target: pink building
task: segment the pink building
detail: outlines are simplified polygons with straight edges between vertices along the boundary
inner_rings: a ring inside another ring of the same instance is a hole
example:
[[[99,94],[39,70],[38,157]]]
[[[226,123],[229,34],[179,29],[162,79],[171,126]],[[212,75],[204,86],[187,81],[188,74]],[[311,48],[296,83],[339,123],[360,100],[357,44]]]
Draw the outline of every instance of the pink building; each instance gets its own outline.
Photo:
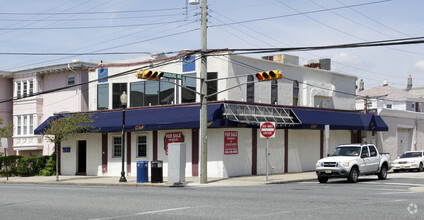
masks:
[[[12,74],[9,72],[4,72],[0,71],[0,117],[3,121],[2,127],[6,126],[12,123],[12,102],[7,102],[8,98],[12,97],[13,92],[12,81]],[[12,140],[10,137],[8,141],[9,144],[7,153],[10,154],[14,154],[14,152],[12,148]],[[0,155],[4,153],[3,150],[0,153]]]
[[[13,144],[13,150],[19,155],[23,155],[27,156],[34,155],[48,155],[52,153],[54,145],[46,140],[40,135],[34,135],[34,129],[47,118],[55,113],[64,112],[76,112],[89,110],[87,109],[89,84],[79,84],[88,81],[88,75],[87,70],[97,64],[77,61],[69,63],[41,67],[12,72],[9,82],[11,89],[13,86],[13,94],[5,95],[7,97],[14,97],[13,106],[13,119],[8,119],[14,123]],[[69,86],[68,88],[55,91],[55,89]],[[3,88],[1,85],[2,91],[3,97]],[[9,112],[10,118],[12,117]]]

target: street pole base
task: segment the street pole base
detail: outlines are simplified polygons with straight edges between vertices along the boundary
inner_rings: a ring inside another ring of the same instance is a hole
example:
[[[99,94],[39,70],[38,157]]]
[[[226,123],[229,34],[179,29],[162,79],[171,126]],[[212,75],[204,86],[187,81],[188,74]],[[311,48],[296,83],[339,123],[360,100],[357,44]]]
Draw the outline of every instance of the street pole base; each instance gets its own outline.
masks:
[[[121,176],[120,180],[118,181],[121,182],[127,182],[127,179],[126,178]]]

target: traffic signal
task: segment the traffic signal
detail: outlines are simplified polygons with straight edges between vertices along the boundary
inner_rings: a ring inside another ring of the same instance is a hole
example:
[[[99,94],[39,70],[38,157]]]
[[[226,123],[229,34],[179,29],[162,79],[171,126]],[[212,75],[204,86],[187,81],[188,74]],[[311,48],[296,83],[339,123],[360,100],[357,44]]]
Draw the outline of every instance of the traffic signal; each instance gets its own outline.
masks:
[[[159,80],[163,75],[164,73],[159,71],[145,70],[138,70],[135,75],[139,79]]]
[[[269,71],[261,72],[257,73],[256,76],[258,80],[258,81],[262,81],[273,80],[282,79],[284,76],[281,71],[277,70],[271,70],[273,71]]]

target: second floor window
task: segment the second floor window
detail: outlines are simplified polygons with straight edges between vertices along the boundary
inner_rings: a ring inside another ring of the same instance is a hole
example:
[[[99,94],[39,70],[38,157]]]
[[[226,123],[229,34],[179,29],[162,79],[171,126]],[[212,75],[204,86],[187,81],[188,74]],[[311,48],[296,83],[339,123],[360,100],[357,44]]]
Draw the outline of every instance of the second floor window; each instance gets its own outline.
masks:
[[[253,83],[248,83],[246,89],[246,101],[249,102],[254,102],[254,84],[253,80],[254,82],[254,77],[252,75],[248,75],[250,76],[247,76],[247,80],[248,82],[252,82]]]
[[[272,80],[271,83],[271,104],[278,104],[278,81],[276,80]]]
[[[75,75],[68,75],[67,78],[67,85],[74,85],[75,83]]]
[[[299,92],[299,82],[295,80],[294,82],[293,80],[293,100],[292,105],[294,106],[298,106]]]
[[[31,80],[16,81],[15,84],[15,93],[16,97],[20,98],[22,97],[31,96],[34,94],[35,90],[35,79],[29,79]]]

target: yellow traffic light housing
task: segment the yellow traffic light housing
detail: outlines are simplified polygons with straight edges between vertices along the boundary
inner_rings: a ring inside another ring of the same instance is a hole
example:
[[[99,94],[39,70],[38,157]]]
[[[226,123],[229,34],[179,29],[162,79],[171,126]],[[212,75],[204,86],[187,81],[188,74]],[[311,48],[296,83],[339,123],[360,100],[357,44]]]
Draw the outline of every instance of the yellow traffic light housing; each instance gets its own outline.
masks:
[[[259,82],[260,81],[264,81],[273,80],[282,79],[284,76],[284,74],[282,74],[282,71],[276,70],[271,70],[273,71],[269,71],[261,72],[257,73],[256,76]]]
[[[158,80],[162,77],[164,73],[159,71],[145,70],[138,70],[135,75],[139,79],[157,80]]]

